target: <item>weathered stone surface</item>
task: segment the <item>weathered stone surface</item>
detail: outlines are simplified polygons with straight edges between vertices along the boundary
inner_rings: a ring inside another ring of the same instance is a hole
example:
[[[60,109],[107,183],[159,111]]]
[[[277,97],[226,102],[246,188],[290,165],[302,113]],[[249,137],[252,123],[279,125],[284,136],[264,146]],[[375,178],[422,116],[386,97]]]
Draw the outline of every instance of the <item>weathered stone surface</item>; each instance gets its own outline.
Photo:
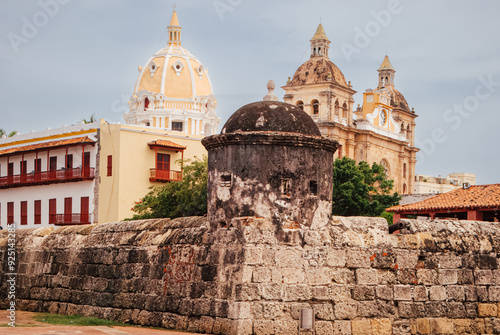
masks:
[[[146,325],[217,334],[292,334],[297,332],[299,313],[302,308],[315,308],[317,334],[494,334],[500,332],[500,293],[498,261],[500,232],[497,226],[489,225],[487,239],[476,224],[469,222],[413,223],[399,236],[383,237],[387,233],[377,220],[370,226],[371,218],[337,218],[315,230],[311,228],[276,231],[271,220],[246,218],[234,220],[234,227],[210,232],[205,218],[183,218],[174,220],[156,220],[107,224],[82,228],[48,230],[40,235],[38,230],[19,231],[18,244],[19,259],[17,305],[20,309],[65,314],[89,315]],[[0,256],[5,254],[5,232],[0,232]],[[5,303],[5,290],[0,290],[0,305]],[[5,274],[0,272],[0,280],[5,283]],[[460,230],[460,239],[453,235]]]

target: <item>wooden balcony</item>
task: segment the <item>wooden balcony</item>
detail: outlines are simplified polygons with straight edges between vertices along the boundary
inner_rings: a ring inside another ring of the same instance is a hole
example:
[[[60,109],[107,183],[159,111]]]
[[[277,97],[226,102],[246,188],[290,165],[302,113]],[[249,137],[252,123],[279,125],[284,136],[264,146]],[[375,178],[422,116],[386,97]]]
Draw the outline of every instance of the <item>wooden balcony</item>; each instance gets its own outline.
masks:
[[[164,170],[150,169],[150,176],[149,180],[152,181],[166,182],[175,181],[182,181],[182,172],[180,171],[168,170]]]
[[[74,168],[63,170],[47,171],[35,173],[31,173],[16,175],[0,177],[0,189],[28,186],[42,185],[47,184],[79,181],[86,180],[91,180],[95,178],[95,168]]]
[[[64,214],[49,214],[49,223],[62,226],[67,225],[81,225],[90,224],[90,214],[88,213],[66,213]]]

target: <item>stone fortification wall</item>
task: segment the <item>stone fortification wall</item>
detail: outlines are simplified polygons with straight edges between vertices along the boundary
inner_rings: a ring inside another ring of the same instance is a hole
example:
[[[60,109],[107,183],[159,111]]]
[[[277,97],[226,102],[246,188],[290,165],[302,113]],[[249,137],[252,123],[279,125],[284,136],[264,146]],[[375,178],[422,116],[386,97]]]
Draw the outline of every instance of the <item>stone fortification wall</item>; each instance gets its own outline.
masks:
[[[400,235],[389,235],[385,220],[378,218],[335,218],[329,224],[305,229],[276,229],[269,219],[235,218],[229,227],[210,232],[205,218],[187,218],[172,220],[154,220],[107,224],[95,226],[22,230],[17,231],[18,269],[17,305],[20,309],[70,314],[92,315],[140,324],[219,334],[297,334],[299,309],[307,307],[315,308],[317,334],[500,334],[500,226],[496,223],[464,221],[427,221],[403,220],[407,226]],[[6,231],[0,233],[2,267],[0,301],[6,303]]]

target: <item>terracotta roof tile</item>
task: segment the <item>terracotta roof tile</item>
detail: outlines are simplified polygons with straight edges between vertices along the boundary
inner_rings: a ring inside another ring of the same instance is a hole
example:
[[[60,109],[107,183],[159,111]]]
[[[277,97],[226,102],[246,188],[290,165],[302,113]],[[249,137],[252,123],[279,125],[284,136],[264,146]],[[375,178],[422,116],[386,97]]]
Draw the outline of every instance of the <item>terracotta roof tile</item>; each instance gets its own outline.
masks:
[[[151,142],[148,143],[149,146],[155,146],[167,148],[172,149],[180,150],[184,150],[188,147],[180,145],[168,140],[166,140],[158,139],[158,140]]]
[[[389,212],[411,212],[458,209],[481,208],[496,208],[500,207],[500,184],[489,184],[487,185],[474,185],[467,189],[460,188],[449,192],[437,195],[419,202],[403,205],[391,207],[385,210]]]
[[[10,155],[20,153],[34,151],[42,149],[47,149],[61,147],[66,146],[70,146],[82,144],[93,144],[96,142],[87,136],[83,137],[80,137],[53,141],[40,143],[24,146],[7,149],[0,151],[0,156],[6,155]]]

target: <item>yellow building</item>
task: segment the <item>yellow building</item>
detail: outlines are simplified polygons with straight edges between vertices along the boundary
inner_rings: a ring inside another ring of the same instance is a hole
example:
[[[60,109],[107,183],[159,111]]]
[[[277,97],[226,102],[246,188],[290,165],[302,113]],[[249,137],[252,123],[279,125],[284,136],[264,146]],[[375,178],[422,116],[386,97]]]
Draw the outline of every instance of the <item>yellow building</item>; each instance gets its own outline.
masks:
[[[363,106],[354,110],[354,90],[341,71],[329,58],[329,48],[330,42],[321,23],[311,41],[311,52],[310,59],[300,66],[292,77],[283,88],[286,93],[284,97],[285,102],[299,106],[314,119],[323,135],[339,141],[340,145],[335,157],[347,156],[358,161],[365,161],[371,164],[375,162],[381,164],[386,168],[389,178],[394,180],[394,191],[403,194],[412,193],[413,189],[417,148],[414,148],[415,112],[409,108],[405,98],[394,86],[395,71],[386,55],[378,71],[378,86],[375,90],[368,89],[363,95]]]
[[[124,118],[127,124],[141,125],[181,132],[185,134],[210,135],[217,133],[218,124],[220,120],[217,116],[215,111],[217,100],[214,95],[208,71],[197,58],[186,49],[181,46],[181,33],[182,29],[179,23],[176,11],[174,10],[168,29],[168,45],[157,52],[149,59],[144,67],[139,66],[139,76],[129,103],[130,111],[124,114]]]

